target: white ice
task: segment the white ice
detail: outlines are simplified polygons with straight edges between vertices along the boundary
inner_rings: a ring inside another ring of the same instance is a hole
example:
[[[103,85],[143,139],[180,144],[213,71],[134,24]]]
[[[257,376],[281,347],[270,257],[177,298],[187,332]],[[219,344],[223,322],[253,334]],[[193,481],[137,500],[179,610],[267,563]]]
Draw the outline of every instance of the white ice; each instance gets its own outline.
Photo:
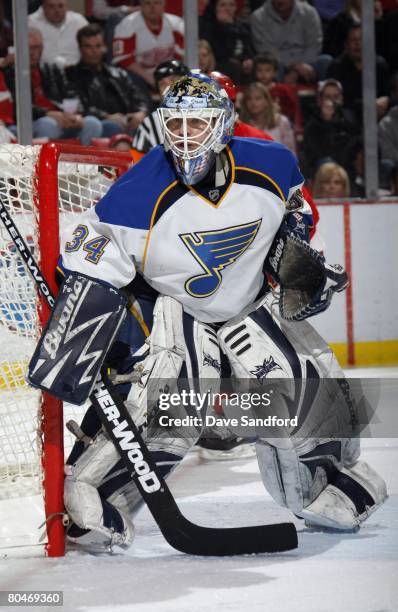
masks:
[[[64,590],[64,611],[88,612],[193,612],[212,611],[222,612],[247,610],[260,612],[397,612],[398,606],[398,439],[368,439],[363,442],[363,456],[387,481],[390,499],[369,518],[357,534],[343,535],[308,532],[300,520],[295,520],[299,535],[299,548],[293,551],[281,554],[220,558],[204,558],[184,555],[172,549],[164,540],[147,510],[143,509],[136,519],[136,539],[129,553],[97,556],[70,551],[63,559],[9,559],[1,562],[0,589]],[[278,507],[266,493],[261,483],[255,459],[248,460],[201,463],[197,453],[191,453],[177,472],[168,481],[181,509],[187,518],[205,526],[240,526],[293,520],[291,513]],[[354,371],[359,376],[380,376],[380,370]],[[389,410],[396,410],[397,397],[389,397]],[[398,376],[398,369],[384,370],[384,376]]]

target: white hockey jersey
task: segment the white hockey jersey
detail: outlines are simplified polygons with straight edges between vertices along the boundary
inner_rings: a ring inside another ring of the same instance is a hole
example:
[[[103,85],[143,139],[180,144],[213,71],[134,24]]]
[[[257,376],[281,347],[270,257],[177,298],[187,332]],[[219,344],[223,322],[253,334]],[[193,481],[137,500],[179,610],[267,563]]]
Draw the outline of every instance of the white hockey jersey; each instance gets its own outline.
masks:
[[[124,18],[116,27],[114,36],[113,49],[114,63],[125,68],[134,63],[139,63],[142,67],[153,70],[160,63],[170,59],[182,59],[184,54],[184,23],[181,18],[173,14],[165,13],[162,18],[162,24],[160,32],[156,34],[149,29],[140,11],[136,11]]]
[[[270,141],[239,138],[233,138],[226,151],[230,161],[230,169],[225,186],[198,190],[193,186],[188,187],[178,181],[171,162],[161,146],[156,147],[117,181],[95,208],[81,215],[62,234],[62,265],[67,268],[107,282],[118,288],[128,285],[138,272],[155,291],[173,297],[183,304],[184,310],[203,322],[221,322],[230,319],[255,300],[264,282],[263,262],[286,211],[285,202],[302,185],[303,179],[292,153],[282,145]]]

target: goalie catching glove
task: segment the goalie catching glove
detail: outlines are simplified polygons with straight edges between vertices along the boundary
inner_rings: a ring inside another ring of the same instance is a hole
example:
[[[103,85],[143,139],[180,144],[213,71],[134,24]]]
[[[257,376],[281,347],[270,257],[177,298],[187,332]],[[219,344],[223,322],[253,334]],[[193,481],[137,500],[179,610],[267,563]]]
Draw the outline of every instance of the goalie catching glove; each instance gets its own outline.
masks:
[[[280,311],[283,318],[289,321],[300,321],[324,311],[329,307],[333,294],[344,290],[348,285],[348,277],[341,265],[328,265],[323,256],[291,230],[288,223],[284,222],[276,235],[265,261],[265,269],[280,286]]]
[[[75,273],[70,273],[62,285],[53,310],[29,365],[28,380],[32,386],[42,389],[63,400],[78,405],[83,404],[91,393],[106,355],[124,318],[126,310],[126,298],[116,289],[97,280]]]

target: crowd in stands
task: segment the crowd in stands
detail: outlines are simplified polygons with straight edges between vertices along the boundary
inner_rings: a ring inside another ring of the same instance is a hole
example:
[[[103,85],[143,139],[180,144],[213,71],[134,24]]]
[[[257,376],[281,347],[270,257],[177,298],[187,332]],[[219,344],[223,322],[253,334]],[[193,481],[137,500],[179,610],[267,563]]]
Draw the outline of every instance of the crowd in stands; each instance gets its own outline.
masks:
[[[248,130],[283,143],[297,155],[304,173],[316,197],[364,196],[364,169],[362,91],[362,43],[361,0],[198,0],[199,24],[199,68],[204,72],[218,74],[233,94],[240,124]],[[132,150],[136,160],[162,140],[155,108],[165,88],[188,70],[184,63],[183,0],[86,0],[85,16],[70,9],[67,0],[28,0],[29,49],[31,76],[33,137],[44,139],[76,139],[87,146],[105,138],[111,147]],[[398,0],[374,0],[374,17],[376,52],[376,102],[379,142],[379,185],[381,194],[398,194]],[[0,142],[9,142],[16,138],[15,76],[11,0],[0,0]]]

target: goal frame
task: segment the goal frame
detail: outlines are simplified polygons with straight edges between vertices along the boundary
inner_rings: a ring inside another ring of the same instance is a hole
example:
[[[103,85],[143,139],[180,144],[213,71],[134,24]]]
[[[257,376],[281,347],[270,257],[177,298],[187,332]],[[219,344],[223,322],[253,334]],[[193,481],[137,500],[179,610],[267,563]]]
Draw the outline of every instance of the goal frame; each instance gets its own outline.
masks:
[[[58,290],[55,274],[59,254],[58,166],[60,162],[91,164],[116,167],[120,176],[131,166],[132,158],[128,152],[105,150],[64,143],[49,143],[42,145],[36,165],[33,194],[35,208],[39,211],[38,238],[41,270],[54,295]],[[46,519],[47,541],[45,547],[47,556],[52,557],[64,556],[65,552],[63,487],[64,477],[63,402],[43,392],[41,405],[42,417],[42,455],[41,459],[43,478],[44,506]],[[39,298],[38,304],[39,308],[38,316],[41,328],[45,326],[50,313],[49,307],[43,298]]]

